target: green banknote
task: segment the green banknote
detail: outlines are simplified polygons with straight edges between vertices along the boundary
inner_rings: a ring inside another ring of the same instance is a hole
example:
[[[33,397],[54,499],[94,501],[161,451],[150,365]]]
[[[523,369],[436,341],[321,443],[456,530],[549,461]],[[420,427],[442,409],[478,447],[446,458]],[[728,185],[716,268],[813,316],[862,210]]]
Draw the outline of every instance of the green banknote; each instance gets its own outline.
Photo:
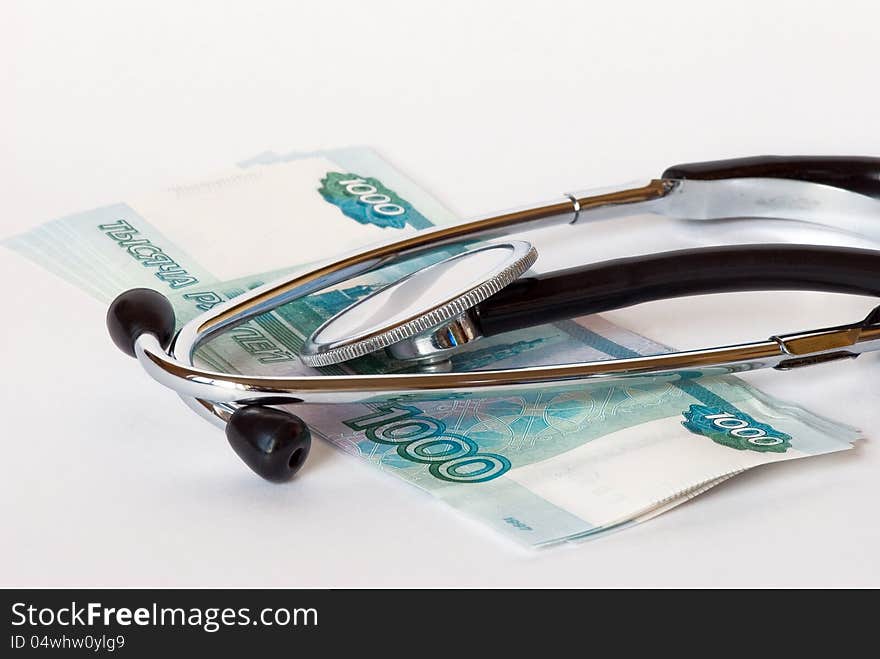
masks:
[[[294,411],[306,420],[317,435],[378,468],[398,476],[519,541],[534,546],[587,537],[650,518],[753,466],[850,448],[858,431],[771,397],[733,377],[707,379],[668,378],[590,387],[565,394],[545,392],[477,400],[453,398],[425,403],[405,400],[372,405],[298,406]],[[169,296],[181,324],[224,301],[326,256],[457,219],[439,202],[369,149],[355,148],[311,153],[263,154],[227,171],[135,200],[61,218],[4,242],[106,303],[127,287],[148,286]],[[329,316],[386,283],[451,253],[446,250],[377,271],[259,317],[216,338],[198,352],[196,362],[219,370],[262,374],[311,373],[296,357],[305,337]],[[664,351],[665,347],[593,315],[480,341],[454,358],[455,370],[473,370],[634,356]],[[324,373],[388,372],[408,367],[382,358],[366,357],[347,365],[320,370]]]

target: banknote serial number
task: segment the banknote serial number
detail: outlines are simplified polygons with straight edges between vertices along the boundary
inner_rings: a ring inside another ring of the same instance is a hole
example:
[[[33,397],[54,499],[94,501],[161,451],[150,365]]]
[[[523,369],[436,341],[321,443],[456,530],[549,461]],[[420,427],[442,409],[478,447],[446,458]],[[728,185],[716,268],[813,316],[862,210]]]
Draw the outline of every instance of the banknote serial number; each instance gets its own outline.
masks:
[[[342,422],[350,428],[363,433],[367,439],[379,444],[395,446],[397,454],[402,458],[415,463],[427,465],[430,474],[440,480],[457,483],[479,483],[492,480],[507,472],[511,467],[510,461],[503,456],[480,451],[477,443],[471,438],[449,431],[443,421],[429,416],[416,406],[391,404],[377,407],[373,413]]]

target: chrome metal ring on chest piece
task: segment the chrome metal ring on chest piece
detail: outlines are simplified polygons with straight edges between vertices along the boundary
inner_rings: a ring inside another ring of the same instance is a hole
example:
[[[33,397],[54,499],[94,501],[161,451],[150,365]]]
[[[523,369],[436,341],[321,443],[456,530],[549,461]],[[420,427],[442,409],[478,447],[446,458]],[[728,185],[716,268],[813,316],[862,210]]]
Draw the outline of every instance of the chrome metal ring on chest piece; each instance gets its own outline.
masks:
[[[447,367],[446,354],[479,337],[479,329],[468,311],[516,280],[533,265],[537,258],[537,250],[526,241],[508,241],[474,248],[422,269],[372,293],[328,320],[309,337],[301,352],[302,362],[314,368],[347,361],[386,348],[393,357],[404,360],[419,360],[425,365],[435,362],[435,370],[443,370]]]

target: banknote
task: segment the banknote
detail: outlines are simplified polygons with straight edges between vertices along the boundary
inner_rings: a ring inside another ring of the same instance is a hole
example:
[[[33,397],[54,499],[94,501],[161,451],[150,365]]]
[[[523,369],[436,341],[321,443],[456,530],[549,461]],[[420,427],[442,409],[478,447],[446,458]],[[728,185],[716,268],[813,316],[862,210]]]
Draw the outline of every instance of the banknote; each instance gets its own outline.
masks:
[[[429,402],[402,399],[387,403],[297,407],[292,410],[308,422],[314,434],[386,472],[403,479],[524,544],[538,546],[593,536],[653,517],[747,469],[764,464],[847,449],[858,436],[856,430],[770,396],[734,377],[704,379],[671,377],[587,387],[568,393],[543,392],[476,400],[455,397]],[[146,285],[167,294],[181,324],[228,299],[327,256],[457,219],[440,202],[368,148],[351,148],[320,152],[280,154],[268,152],[213,175],[122,203],[64,217],[3,242],[106,303],[126,288]],[[270,312],[217,337],[197,352],[196,363],[219,370],[262,374],[391,372],[412,367],[376,355],[318,371],[306,368],[296,357],[306,336],[332,314],[389,282],[454,252],[459,246],[398,263]],[[666,351],[667,347],[592,315],[482,340],[453,357],[455,370],[474,370],[626,357]]]

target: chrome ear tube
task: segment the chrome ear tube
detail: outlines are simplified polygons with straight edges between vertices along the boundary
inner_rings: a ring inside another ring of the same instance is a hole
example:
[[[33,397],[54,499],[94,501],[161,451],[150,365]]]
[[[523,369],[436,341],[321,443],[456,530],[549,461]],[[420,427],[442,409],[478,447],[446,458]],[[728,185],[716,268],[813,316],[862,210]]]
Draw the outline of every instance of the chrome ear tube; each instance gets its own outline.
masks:
[[[749,343],[623,359],[467,372],[450,372],[449,356],[480,338],[553,321],[671,297],[730,291],[813,290],[880,296],[880,251],[796,245],[749,245],[682,250],[593,264],[532,277],[527,272],[540,256],[528,242],[504,239],[511,232],[558,224],[573,224],[645,212],[693,220],[736,217],[761,217],[824,223],[871,236],[880,224],[880,158],[762,157],[671,167],[659,178],[637,186],[563,196],[550,202],[433,229],[332,260],[244,294],[187,323],[176,333],[172,306],[161,294],[144,288],[127,291],[112,302],[106,318],[112,339],[121,350],[136,357],[151,377],[177,391],[192,408],[224,427],[233,450],[258,474],[272,481],[287,481],[303,466],[311,444],[307,425],[277,404],[374,402],[405,398],[483,397],[540,389],[568,390],[630,378],[661,378],[734,373],[768,367],[786,370],[819,362],[851,357],[880,348],[880,320],[876,314],[850,325],[812,330]],[[402,259],[459,242],[463,251],[370,294],[316,328],[302,350],[303,363],[319,368],[382,350],[420,365],[416,372],[370,375],[253,376],[210,371],[194,366],[195,351],[212,337],[271,310]]]

